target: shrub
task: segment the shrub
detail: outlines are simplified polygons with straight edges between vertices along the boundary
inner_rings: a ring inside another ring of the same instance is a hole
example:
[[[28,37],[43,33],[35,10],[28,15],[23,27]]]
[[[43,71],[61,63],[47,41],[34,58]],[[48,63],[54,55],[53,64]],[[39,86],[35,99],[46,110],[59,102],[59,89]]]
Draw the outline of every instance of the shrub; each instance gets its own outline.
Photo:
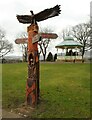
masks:
[[[51,52],[50,51],[47,57],[47,61],[53,61],[53,56]]]
[[[57,54],[55,54],[54,56],[54,60],[55,62],[57,58]]]

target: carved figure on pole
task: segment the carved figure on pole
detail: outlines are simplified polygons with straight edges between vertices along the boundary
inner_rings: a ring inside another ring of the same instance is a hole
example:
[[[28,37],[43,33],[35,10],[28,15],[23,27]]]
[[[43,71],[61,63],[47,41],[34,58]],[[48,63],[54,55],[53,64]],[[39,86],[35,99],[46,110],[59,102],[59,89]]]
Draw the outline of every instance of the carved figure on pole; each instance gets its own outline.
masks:
[[[38,74],[39,70],[39,63],[38,48],[37,43],[33,44],[32,42],[32,38],[37,34],[38,34],[38,29],[39,29],[37,24],[32,24],[32,25],[28,27],[27,32],[28,30],[28,73],[27,86],[26,84],[27,88],[26,94],[27,100],[27,104],[29,104],[33,107],[37,104],[39,97],[39,87],[38,89],[39,85],[38,86],[39,78],[39,72]]]
[[[25,24],[31,24],[31,25],[27,27],[28,37],[28,76],[26,86],[26,96],[27,104],[33,106],[31,107],[35,107],[37,104],[39,100],[39,63],[38,48],[38,44],[37,42],[39,41],[40,37],[38,33],[39,29],[38,24],[37,26],[37,22],[39,22],[45,20],[49,18],[54,17],[59,15],[61,10],[60,9],[60,5],[56,5],[55,7],[48,9],[46,9],[36,14],[33,13],[33,11],[29,11],[31,12],[31,15],[18,15],[16,16],[19,22]],[[57,37],[56,35],[55,37]]]
[[[37,23],[38,22],[45,20],[49,18],[54,17],[59,15],[61,10],[60,9],[60,5],[56,5],[55,7],[48,9],[46,9],[36,14],[33,14],[33,12],[34,11],[30,11],[32,14],[33,15],[17,15],[17,18],[20,23],[26,24],[27,22],[27,24],[30,23],[32,24],[34,21],[34,19]]]

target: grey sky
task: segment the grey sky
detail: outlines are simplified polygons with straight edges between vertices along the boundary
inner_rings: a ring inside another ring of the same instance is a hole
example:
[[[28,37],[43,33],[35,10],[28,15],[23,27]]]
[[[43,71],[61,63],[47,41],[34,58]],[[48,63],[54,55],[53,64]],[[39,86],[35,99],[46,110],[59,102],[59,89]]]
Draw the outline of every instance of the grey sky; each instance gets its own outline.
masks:
[[[47,26],[52,27],[57,34],[62,31],[65,27],[75,25],[80,23],[87,22],[89,20],[90,14],[90,1],[92,0],[0,0],[0,27],[4,28],[7,34],[7,38],[12,42],[14,43],[15,38],[18,32],[19,33],[21,31],[26,31],[27,24],[25,25],[18,22],[16,18],[16,14],[30,14],[30,10],[33,10],[35,14],[47,8],[53,7],[54,6],[58,4],[61,5],[61,11],[62,9],[60,16],[52,18],[49,19],[38,23],[39,27],[45,27]]]

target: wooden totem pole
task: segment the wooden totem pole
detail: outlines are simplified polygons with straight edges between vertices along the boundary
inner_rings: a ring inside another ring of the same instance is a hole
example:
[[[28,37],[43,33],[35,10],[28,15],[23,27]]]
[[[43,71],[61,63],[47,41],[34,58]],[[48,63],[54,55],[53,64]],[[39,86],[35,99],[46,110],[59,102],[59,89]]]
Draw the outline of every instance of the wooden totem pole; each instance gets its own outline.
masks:
[[[37,22],[39,22],[52,17],[57,16],[59,15],[61,10],[60,9],[60,5],[56,5],[55,7],[49,9],[45,9],[45,10],[40,12],[36,14],[33,14],[33,11],[30,11],[32,15],[17,15],[17,17],[18,21],[25,24],[27,23],[31,23],[31,25],[27,27],[28,37],[28,76],[26,86],[26,96],[27,104],[31,106],[31,107],[35,107],[39,101],[39,62],[38,47],[38,43],[37,43],[40,39],[41,41],[39,34],[38,35],[39,28],[37,24]],[[51,34],[50,36],[52,36]],[[44,34],[43,35],[44,37]]]
[[[27,88],[26,93],[27,104],[31,105],[33,107],[36,105],[39,99],[39,62],[38,47],[38,43],[34,43],[33,45],[32,40],[32,38],[39,33],[38,32],[39,29],[37,24],[30,24],[32,25],[28,26],[27,30],[28,34],[28,75],[26,87]]]

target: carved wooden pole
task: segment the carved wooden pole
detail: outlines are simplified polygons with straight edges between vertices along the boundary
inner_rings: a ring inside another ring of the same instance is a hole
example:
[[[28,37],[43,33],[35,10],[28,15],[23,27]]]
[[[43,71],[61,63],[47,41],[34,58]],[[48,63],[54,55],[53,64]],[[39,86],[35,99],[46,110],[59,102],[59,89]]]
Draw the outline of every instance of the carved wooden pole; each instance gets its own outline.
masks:
[[[26,87],[27,88],[26,90],[26,94],[27,104],[31,105],[33,108],[38,103],[39,99],[39,58],[38,54],[37,41],[39,41],[40,36],[36,34],[38,34],[38,28],[39,30],[37,23],[38,22],[45,20],[49,18],[54,17],[59,15],[61,10],[60,9],[60,5],[57,5],[52,8],[46,9],[36,14],[33,13],[33,11],[30,11],[32,15],[18,15],[16,16],[19,22],[25,24],[30,24],[28,23],[32,24],[27,28],[28,33],[28,75]],[[55,35],[54,38],[52,34],[50,34],[50,36],[47,34],[49,36],[48,38],[49,38],[51,37],[52,39],[57,37],[57,35]],[[44,38],[47,38],[47,37],[46,35],[46,34],[43,34]],[[16,41],[16,43],[20,43],[21,41],[21,40]],[[25,42],[25,41],[27,42],[24,38],[22,41]],[[34,35],[35,37],[33,40]]]
[[[34,106],[38,103],[39,97],[39,63],[38,48],[38,43],[36,42],[37,43],[32,43],[32,39],[36,34],[37,36],[39,28],[37,24],[30,24],[32,25],[28,26],[27,30],[28,34],[28,75],[26,87],[26,94],[27,104],[33,106],[31,107],[36,107]]]

